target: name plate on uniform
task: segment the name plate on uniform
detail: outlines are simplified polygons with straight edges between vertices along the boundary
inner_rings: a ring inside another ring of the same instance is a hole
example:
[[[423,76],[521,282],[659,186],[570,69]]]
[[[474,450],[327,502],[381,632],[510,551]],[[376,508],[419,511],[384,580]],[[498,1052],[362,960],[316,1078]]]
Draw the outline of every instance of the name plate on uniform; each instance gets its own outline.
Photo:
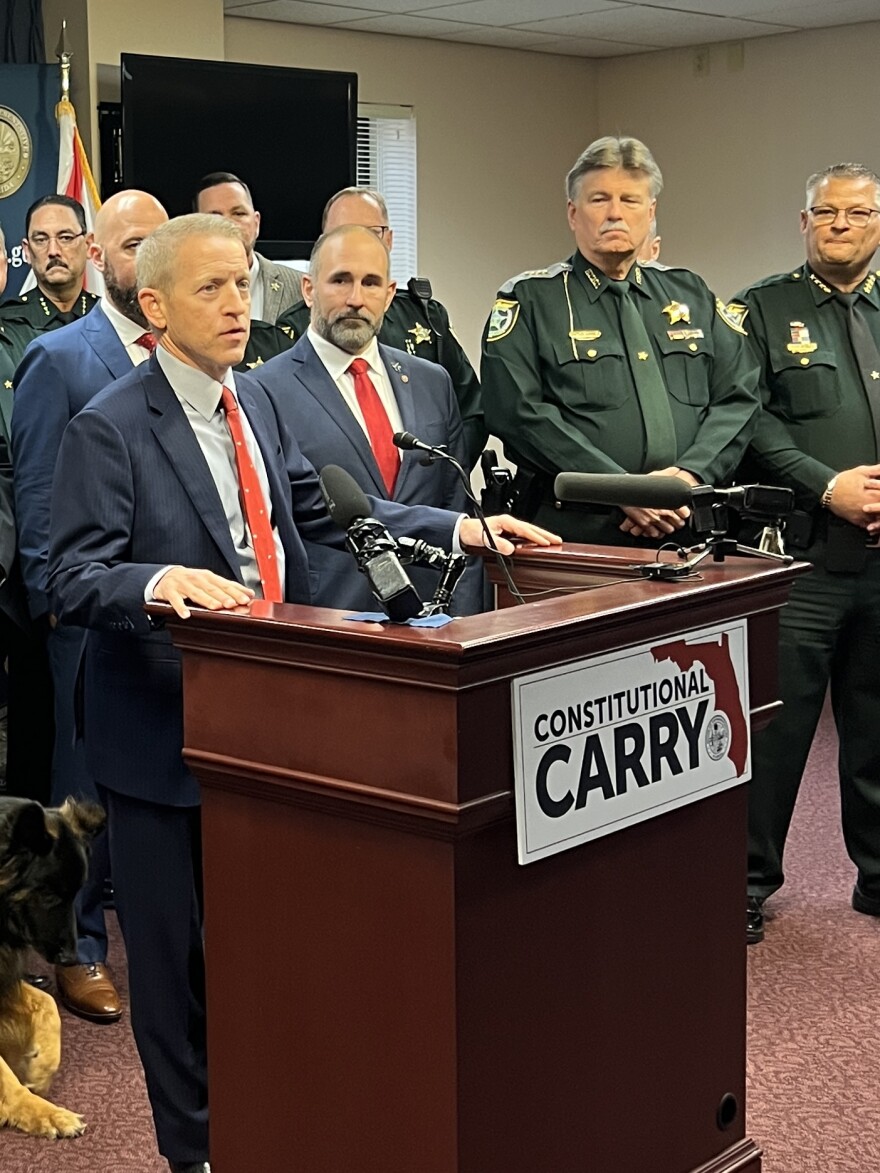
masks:
[[[524,864],[566,850],[746,782],[751,772],[746,620],[741,619],[518,678],[512,682],[514,749],[514,778],[519,863]]]

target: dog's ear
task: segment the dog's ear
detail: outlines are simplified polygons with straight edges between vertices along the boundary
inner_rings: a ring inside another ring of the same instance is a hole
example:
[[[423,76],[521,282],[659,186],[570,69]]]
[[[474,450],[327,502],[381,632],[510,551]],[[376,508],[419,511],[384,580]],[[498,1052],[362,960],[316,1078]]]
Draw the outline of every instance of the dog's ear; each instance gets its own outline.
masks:
[[[103,808],[93,803],[67,798],[59,810],[59,814],[78,838],[82,840],[87,840],[92,838],[105,826],[106,816]]]
[[[19,851],[25,851],[38,856],[45,856],[51,851],[54,841],[47,828],[44,809],[37,802],[26,802],[12,816],[10,839],[10,856]]]

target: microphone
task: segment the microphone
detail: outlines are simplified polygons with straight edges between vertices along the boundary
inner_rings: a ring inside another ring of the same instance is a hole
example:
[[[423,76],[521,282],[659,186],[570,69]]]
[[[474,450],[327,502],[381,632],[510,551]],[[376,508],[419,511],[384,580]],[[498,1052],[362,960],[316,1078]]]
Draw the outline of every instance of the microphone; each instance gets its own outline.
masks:
[[[673,509],[691,505],[693,490],[685,481],[677,477],[655,476],[635,474],[597,474],[564,472],[557,475],[554,484],[555,496],[562,502]]]
[[[331,519],[346,532],[346,545],[369,582],[372,593],[393,622],[402,623],[423,614],[423,604],[399,557],[397,544],[384,525],[370,515],[370,503],[358,484],[343,468],[328,464],[319,473],[319,485]]]
[[[448,453],[445,446],[439,447],[432,446],[418,439],[415,435],[408,431],[393,433],[392,440],[394,445],[403,450],[418,450],[447,457],[449,459],[453,459]]]

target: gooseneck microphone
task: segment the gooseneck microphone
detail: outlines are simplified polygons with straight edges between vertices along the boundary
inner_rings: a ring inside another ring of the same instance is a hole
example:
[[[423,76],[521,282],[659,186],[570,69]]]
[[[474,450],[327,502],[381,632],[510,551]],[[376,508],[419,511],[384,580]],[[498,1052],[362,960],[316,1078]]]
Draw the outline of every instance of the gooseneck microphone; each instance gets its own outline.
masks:
[[[494,551],[497,564],[505,579],[509,593],[516,603],[524,603],[525,599],[513,580],[505,558],[498,549],[494,536],[487,523],[485,512],[472,490],[468,474],[457,460],[447,451],[445,446],[432,446],[420,440],[410,432],[404,431],[393,434],[392,441],[401,450],[418,450],[426,452],[429,457],[425,464],[437,459],[446,460],[454,467],[463,485],[468,500],[472,503],[474,515],[482,526],[486,546]]]
[[[565,472],[557,475],[554,484],[554,490],[557,500],[564,502],[654,508],[675,509],[691,505],[693,489],[680,477],[633,474],[598,474]]]
[[[336,465],[326,465],[319,474],[320,489],[331,518],[346,534],[346,545],[369,582],[372,593],[392,621],[402,623],[423,614],[423,604],[399,557],[397,543],[382,523],[370,516],[370,503],[358,484],[347,471]]]

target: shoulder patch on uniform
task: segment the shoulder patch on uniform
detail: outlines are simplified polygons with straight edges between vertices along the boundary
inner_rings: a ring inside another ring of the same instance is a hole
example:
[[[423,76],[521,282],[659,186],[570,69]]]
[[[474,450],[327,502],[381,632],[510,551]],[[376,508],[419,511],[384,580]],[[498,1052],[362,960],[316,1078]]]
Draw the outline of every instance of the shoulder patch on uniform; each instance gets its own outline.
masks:
[[[572,271],[572,265],[568,262],[562,261],[556,263],[545,269],[529,270],[519,274],[504,283],[499,292],[504,293],[512,293],[516,285],[521,281],[536,278],[552,278],[562,273]]]
[[[487,335],[487,342],[494,342],[507,336],[513,329],[516,323],[520,308],[519,302],[500,298],[495,301],[489,320]]]
[[[746,305],[735,301],[726,304],[720,299],[716,297],[716,312],[731,329],[744,336],[748,336],[747,332],[744,327],[744,323],[749,311]]]

